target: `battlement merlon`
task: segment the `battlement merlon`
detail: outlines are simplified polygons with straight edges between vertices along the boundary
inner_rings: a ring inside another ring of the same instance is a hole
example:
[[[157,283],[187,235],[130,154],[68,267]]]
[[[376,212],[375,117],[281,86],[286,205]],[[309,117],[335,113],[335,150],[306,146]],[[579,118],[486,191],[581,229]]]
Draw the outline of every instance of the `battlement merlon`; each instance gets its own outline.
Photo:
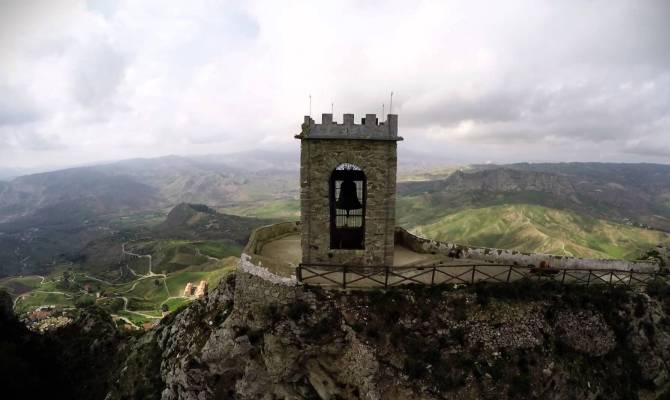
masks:
[[[323,113],[321,124],[317,124],[310,116],[305,116],[301,133],[294,137],[298,139],[350,139],[400,141],[404,139],[397,135],[398,129],[398,118],[397,114],[388,114],[386,121],[380,122],[375,114],[368,114],[362,119],[360,124],[355,124],[354,119],[354,114],[343,114],[343,122],[339,124],[333,120],[332,114],[327,114]]]

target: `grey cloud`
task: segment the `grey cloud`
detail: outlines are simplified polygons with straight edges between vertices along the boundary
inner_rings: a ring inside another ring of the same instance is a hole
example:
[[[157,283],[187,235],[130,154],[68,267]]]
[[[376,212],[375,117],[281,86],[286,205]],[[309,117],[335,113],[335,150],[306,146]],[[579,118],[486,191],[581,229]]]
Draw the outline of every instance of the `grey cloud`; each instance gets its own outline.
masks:
[[[464,121],[473,121],[480,129],[476,129],[464,139],[475,141],[504,141],[514,138],[525,140],[542,140],[548,136],[563,138],[587,140],[596,142],[635,137],[643,133],[648,134],[655,121],[665,118],[670,111],[670,75],[663,74],[653,77],[644,77],[627,76],[606,81],[596,77],[586,77],[589,83],[576,85],[569,82],[557,89],[548,90],[541,81],[529,81],[526,88],[509,90],[505,89],[480,93],[476,98],[464,98],[447,94],[430,104],[413,107],[410,99],[404,104],[402,110],[407,112],[405,123],[413,127],[432,125],[453,128]],[[620,87],[628,85],[629,89],[623,91]]]
[[[417,146],[442,155],[453,149],[479,160],[524,161],[528,153],[539,159],[660,160],[670,147],[670,0],[569,0],[561,1],[523,0],[507,3],[478,1],[458,2],[444,7],[444,2],[399,2],[366,8],[352,0],[326,4],[296,3],[289,6],[275,2],[162,1],[148,2],[96,0],[85,4],[73,3],[70,11],[31,5],[0,8],[0,37],[0,45],[13,40],[12,59],[30,72],[7,70],[8,81],[19,85],[11,92],[0,85],[0,145],[19,154],[27,149],[58,148],[73,155],[114,147],[116,154],[138,152],[145,156],[169,152],[228,151],[271,143],[284,146],[296,145],[290,140],[307,108],[307,94],[314,95],[313,115],[328,111],[333,100],[338,121],[343,112],[381,112],[381,103],[388,105],[388,92],[395,90],[394,111],[399,114],[406,146]],[[37,100],[17,95],[40,91],[53,95]],[[43,84],[48,78],[56,81],[53,88]],[[67,21],[72,22],[44,25],[52,20]],[[9,60],[7,54],[0,53],[0,60]]]
[[[660,0],[647,2],[618,1],[566,2],[552,3],[550,18],[540,20],[537,25],[522,23],[512,35],[513,39],[499,55],[508,62],[501,62],[493,72],[498,79],[481,79],[474,70],[472,76],[465,75],[466,84],[477,89],[461,96],[457,88],[436,81],[432,102],[425,101],[426,93],[408,93],[400,108],[405,113],[404,120],[409,127],[438,126],[449,131],[465,121],[473,121],[477,128],[461,138],[472,142],[501,143],[510,140],[540,142],[550,138],[599,142],[629,139],[644,134],[662,135],[665,131],[653,129],[657,121],[666,117],[670,112],[670,2]]]
[[[525,106],[524,94],[519,92],[496,91],[492,93],[483,93],[473,98],[465,98],[445,92],[443,96],[429,104],[422,102],[417,106],[413,106],[411,97],[402,105],[402,109],[406,114],[403,122],[413,127],[427,124],[450,125],[466,120],[471,120],[481,122],[499,122],[519,119]]]
[[[122,81],[127,63],[127,57],[107,43],[103,42],[89,44],[80,54],[77,60],[76,72],[74,76],[73,87],[75,98],[83,105],[91,106],[99,104],[112,95],[118,86]]]
[[[19,129],[14,129],[10,130],[0,127],[0,152],[15,149],[34,151],[54,150],[65,149],[66,147],[62,142],[59,137],[46,135],[36,131],[33,126],[24,126]]]
[[[626,145],[622,150],[625,153],[630,154],[663,158],[667,161],[670,161],[670,128],[666,133],[668,140],[665,142],[661,142],[657,140],[649,140],[649,139]]]
[[[37,105],[18,90],[5,86],[0,86],[0,126],[11,125],[20,125],[36,121],[41,118],[42,114]]]

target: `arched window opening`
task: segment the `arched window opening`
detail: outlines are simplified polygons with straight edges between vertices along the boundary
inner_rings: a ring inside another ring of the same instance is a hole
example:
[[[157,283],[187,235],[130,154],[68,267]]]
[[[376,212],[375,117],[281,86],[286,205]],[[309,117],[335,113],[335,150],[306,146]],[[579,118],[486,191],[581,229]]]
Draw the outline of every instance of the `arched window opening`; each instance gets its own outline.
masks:
[[[331,239],[331,249],[364,249],[366,190],[366,178],[364,172],[356,165],[345,163],[340,165],[331,173],[330,186]]]

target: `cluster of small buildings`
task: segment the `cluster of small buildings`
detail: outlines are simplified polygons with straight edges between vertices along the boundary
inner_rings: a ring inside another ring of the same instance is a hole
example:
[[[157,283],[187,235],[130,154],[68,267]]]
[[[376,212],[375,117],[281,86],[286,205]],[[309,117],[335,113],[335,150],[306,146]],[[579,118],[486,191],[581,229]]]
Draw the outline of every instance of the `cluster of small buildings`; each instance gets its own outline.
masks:
[[[207,293],[208,289],[208,282],[202,279],[197,286],[194,286],[193,283],[189,282],[185,285],[183,292],[183,297],[191,297],[200,298],[204,297]]]
[[[22,320],[29,329],[36,332],[44,332],[54,330],[69,325],[74,320],[67,312],[52,305],[48,305],[46,306],[41,306],[32,311],[25,314],[22,318]]]

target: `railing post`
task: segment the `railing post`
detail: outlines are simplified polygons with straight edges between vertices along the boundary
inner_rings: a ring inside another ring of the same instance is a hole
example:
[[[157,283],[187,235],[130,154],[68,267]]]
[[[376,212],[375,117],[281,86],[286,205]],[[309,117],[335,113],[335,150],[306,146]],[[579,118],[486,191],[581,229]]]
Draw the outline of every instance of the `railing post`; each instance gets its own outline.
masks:
[[[566,271],[568,270],[564,269],[563,272],[561,283],[562,284],[566,283],[565,282]]]
[[[630,274],[628,284],[628,286],[632,286],[632,282],[633,270],[630,270]]]
[[[297,280],[298,282],[302,282],[302,264],[299,264],[297,268]]]
[[[385,279],[384,288],[386,289],[388,286],[389,270],[389,266],[385,266]]]
[[[431,279],[431,286],[434,286],[436,268],[434,265],[433,267]]]
[[[591,275],[592,271],[590,270],[589,269],[589,274],[587,278],[587,282],[586,286],[587,288],[589,287]]]
[[[512,269],[513,268],[510,264],[507,276],[506,283],[509,283],[510,281],[510,280]]]
[[[342,284],[342,288],[345,289],[346,289],[346,280],[347,266],[345,265],[344,264],[343,269]]]
[[[472,270],[471,280],[471,284],[474,284],[475,271],[476,265],[473,265]]]
[[[612,286],[612,281],[614,272],[612,271],[610,271],[609,285]]]

